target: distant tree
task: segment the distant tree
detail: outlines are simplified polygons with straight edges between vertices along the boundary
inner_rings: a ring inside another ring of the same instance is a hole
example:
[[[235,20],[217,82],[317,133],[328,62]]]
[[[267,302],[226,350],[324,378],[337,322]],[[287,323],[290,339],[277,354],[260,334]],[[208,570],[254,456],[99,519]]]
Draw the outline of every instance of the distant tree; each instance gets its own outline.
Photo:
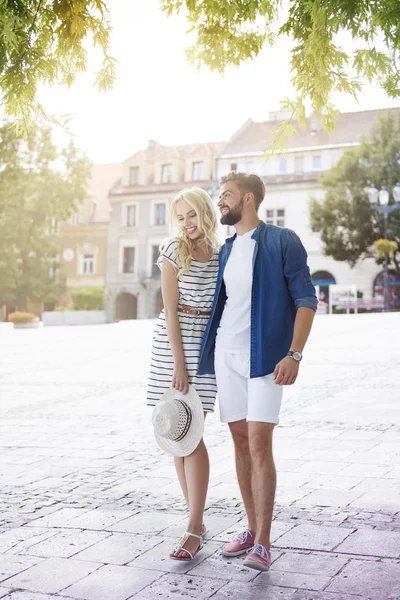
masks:
[[[374,256],[379,265],[382,261],[373,250],[373,241],[384,237],[383,217],[370,207],[367,191],[368,186],[372,183],[379,189],[383,184],[389,190],[392,202],[392,189],[400,179],[400,116],[382,116],[374,126],[369,136],[364,138],[359,146],[346,150],[339,162],[321,178],[326,197],[322,201],[313,200],[310,209],[312,231],[319,233],[324,246],[324,253],[340,261],[346,261],[353,267],[359,259]],[[396,210],[389,216],[388,227],[388,237],[400,243],[400,210]],[[396,269],[399,269],[399,254],[397,251],[392,259]]]
[[[60,83],[64,85],[71,86],[79,72],[85,71],[87,64],[86,42],[88,38],[92,44],[101,48],[103,53],[103,63],[96,76],[96,83],[101,91],[110,88],[115,77],[115,60],[108,54],[110,29],[106,3],[102,0],[0,0],[0,87],[3,97],[3,106],[6,116],[13,118],[19,128],[28,129],[33,114],[44,113],[44,108],[37,102],[37,89],[39,84],[47,84]]]
[[[88,159],[80,154],[72,143],[65,149],[57,150],[52,142],[50,129],[45,126],[34,126],[29,130],[26,140],[17,137],[16,131],[9,123],[0,128],[0,305],[7,304],[21,310],[26,310],[28,301],[42,301],[55,289],[56,281],[58,246],[57,224],[68,219],[78,206],[87,196],[87,182],[92,168]]]

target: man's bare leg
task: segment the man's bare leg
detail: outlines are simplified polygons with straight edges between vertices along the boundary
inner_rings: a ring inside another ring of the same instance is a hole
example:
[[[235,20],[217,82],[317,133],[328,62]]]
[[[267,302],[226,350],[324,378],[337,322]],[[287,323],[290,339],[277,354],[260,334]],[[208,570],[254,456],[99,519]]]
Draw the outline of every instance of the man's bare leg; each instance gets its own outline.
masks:
[[[270,535],[274,504],[276,487],[276,471],[273,456],[272,442],[274,423],[248,422],[249,434],[249,442],[252,470],[252,489],[254,501],[255,514],[257,515],[257,525],[255,543],[261,544],[270,550]]]
[[[252,465],[249,445],[248,428],[248,424],[246,420],[240,420],[240,421],[229,423],[230,430],[234,441],[236,469],[239,485],[245,508],[248,521],[248,529],[255,533],[256,531],[256,515],[254,507],[254,503],[252,489]]]

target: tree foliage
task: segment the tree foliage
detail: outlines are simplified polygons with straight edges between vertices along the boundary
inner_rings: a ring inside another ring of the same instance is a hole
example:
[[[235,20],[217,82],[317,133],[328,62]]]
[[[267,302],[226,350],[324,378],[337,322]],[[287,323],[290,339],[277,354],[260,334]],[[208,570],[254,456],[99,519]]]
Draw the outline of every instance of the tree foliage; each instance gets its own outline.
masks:
[[[47,84],[60,83],[70,87],[75,80],[77,73],[84,71],[87,66],[87,56],[85,43],[88,38],[95,46],[99,46],[103,53],[103,63],[96,76],[96,82],[100,90],[106,90],[110,88],[115,77],[115,61],[108,53],[110,28],[106,3],[101,0],[6,0],[0,0],[0,85],[3,95],[3,106],[7,117],[17,117],[16,123],[18,127],[27,130],[32,116],[40,112],[44,115],[44,110],[36,98],[38,85],[43,83]]]
[[[291,0],[287,17],[282,25],[278,26],[278,19],[282,17],[282,0],[201,0],[161,0],[161,6],[168,15],[185,11],[191,32],[196,34],[196,41],[186,53],[190,61],[199,66],[203,64],[222,73],[230,65],[236,66],[245,60],[257,56],[265,44],[273,45],[278,36],[288,36],[292,44],[290,69],[297,98],[284,101],[284,108],[290,108],[299,124],[305,126],[305,102],[310,101],[314,112],[322,117],[323,126],[329,133],[334,128],[336,112],[332,100],[332,94],[337,91],[349,93],[356,98],[361,88],[360,77],[377,82],[391,98],[398,98],[400,94],[400,4],[399,0],[314,0]],[[338,45],[338,34],[350,32],[355,48],[353,57]],[[384,43],[384,51],[377,51],[378,40]],[[283,125],[283,136],[290,135],[287,126]],[[355,74],[354,78],[350,75],[351,69]]]
[[[7,304],[26,311],[27,301],[43,301],[56,284],[56,279],[58,246],[57,223],[67,220],[78,206],[87,196],[87,183],[91,169],[90,161],[78,152],[72,143],[66,148],[59,150],[52,144],[50,129],[45,126],[35,126],[30,129],[25,141],[18,137],[15,130],[9,123],[0,128],[0,305]]]
[[[312,231],[320,233],[324,248],[324,253],[340,261],[346,261],[353,267],[359,259],[374,256],[378,264],[382,264],[382,257],[377,257],[373,249],[373,241],[384,237],[384,229],[383,216],[371,208],[366,190],[372,182],[378,189],[385,185],[391,194],[390,203],[393,203],[392,189],[400,179],[400,114],[382,116],[373,127],[369,136],[363,138],[359,146],[346,150],[339,162],[321,178],[326,197],[321,201],[313,200],[310,209]],[[400,210],[394,210],[388,218],[388,237],[400,243]],[[394,266],[399,269],[398,252],[393,258]]]

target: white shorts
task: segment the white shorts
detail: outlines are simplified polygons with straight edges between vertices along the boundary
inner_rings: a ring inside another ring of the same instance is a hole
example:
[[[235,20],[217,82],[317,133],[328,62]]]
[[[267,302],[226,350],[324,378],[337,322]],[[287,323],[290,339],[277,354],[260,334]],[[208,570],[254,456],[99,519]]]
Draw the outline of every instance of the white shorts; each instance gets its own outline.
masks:
[[[233,354],[219,348],[217,343],[215,355],[215,370],[219,402],[220,418],[222,422],[227,423],[243,420],[278,424],[283,390],[282,386],[275,384],[273,378],[273,374],[261,377],[250,379],[250,357],[249,353]]]

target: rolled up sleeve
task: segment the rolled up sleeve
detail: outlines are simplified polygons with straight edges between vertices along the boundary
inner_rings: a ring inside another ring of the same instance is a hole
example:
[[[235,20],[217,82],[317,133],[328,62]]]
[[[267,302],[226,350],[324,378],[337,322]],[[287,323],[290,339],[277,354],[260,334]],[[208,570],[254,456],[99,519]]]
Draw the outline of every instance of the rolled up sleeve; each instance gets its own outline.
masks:
[[[282,233],[281,239],[283,260],[284,275],[288,286],[289,292],[297,309],[301,307],[306,307],[316,311],[318,303],[315,288],[312,282],[310,271],[307,262],[307,253],[300,239],[295,232],[286,228]]]

